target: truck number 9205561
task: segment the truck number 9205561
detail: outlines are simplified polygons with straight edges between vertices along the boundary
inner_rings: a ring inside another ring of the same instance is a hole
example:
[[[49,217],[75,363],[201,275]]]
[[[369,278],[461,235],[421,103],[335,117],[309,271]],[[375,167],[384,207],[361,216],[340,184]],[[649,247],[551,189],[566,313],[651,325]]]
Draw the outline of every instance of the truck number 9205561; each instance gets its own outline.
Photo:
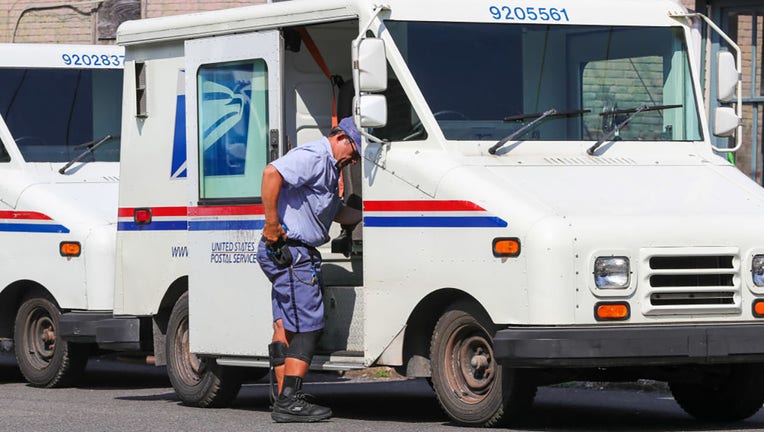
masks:
[[[497,20],[516,21],[569,22],[570,20],[567,12],[565,8],[560,9],[556,8],[538,7],[529,6],[527,7],[513,7],[506,5],[502,6],[490,6],[488,9],[493,19]]]

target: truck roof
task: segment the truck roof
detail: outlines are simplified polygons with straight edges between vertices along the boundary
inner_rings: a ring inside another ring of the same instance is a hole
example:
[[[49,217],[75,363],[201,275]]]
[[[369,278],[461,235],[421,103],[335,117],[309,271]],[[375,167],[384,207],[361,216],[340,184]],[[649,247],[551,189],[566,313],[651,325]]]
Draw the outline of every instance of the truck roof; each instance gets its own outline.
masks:
[[[30,68],[64,68],[87,69],[121,69],[122,63],[120,56],[124,56],[124,47],[109,45],[52,44],[30,44],[8,43],[0,45],[0,67],[5,68],[23,67]]]
[[[675,0],[620,0],[616,3],[611,0],[577,0],[573,2],[562,0],[517,0],[505,5],[489,0],[470,1],[460,0],[388,0],[383,3],[391,8],[385,19],[397,20],[475,22],[549,24],[614,25],[665,26],[677,25],[677,21],[668,14],[686,12],[685,8]],[[190,14],[139,20],[125,22],[118,28],[117,41],[120,45],[129,45],[198,38],[207,36],[237,33],[279,27],[349,19],[359,17],[367,19],[376,4],[381,4],[375,0],[292,0],[279,2]],[[540,19],[537,12],[542,8],[566,13],[559,19]],[[522,20],[514,17],[522,14]],[[530,8],[534,14],[527,13]]]

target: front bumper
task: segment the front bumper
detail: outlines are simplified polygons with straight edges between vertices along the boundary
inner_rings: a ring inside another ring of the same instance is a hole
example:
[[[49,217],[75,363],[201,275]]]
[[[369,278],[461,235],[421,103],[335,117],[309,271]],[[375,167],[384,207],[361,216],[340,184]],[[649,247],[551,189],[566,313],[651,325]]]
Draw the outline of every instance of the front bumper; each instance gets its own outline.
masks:
[[[517,367],[595,367],[755,362],[764,362],[764,322],[757,324],[702,325],[578,327],[513,327],[498,331],[494,338],[494,355],[502,365]]]

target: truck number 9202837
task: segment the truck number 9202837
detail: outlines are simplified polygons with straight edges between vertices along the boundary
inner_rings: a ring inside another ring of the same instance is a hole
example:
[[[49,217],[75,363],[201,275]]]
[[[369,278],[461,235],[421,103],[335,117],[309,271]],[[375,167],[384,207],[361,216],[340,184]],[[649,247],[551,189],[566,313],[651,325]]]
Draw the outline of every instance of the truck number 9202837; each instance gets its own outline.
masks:
[[[68,66],[105,66],[118,67],[123,65],[124,60],[124,56],[100,54],[68,54],[64,53],[61,58],[64,64]]]

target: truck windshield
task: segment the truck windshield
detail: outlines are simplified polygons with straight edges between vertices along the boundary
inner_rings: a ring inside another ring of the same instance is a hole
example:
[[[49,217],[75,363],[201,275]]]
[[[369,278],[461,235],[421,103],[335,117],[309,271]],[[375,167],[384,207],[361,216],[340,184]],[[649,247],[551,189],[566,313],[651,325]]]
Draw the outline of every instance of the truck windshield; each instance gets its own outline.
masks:
[[[26,162],[67,162],[83,152],[83,148],[76,146],[110,135],[119,137],[120,131],[122,92],[122,71],[101,69],[84,70],[70,69],[1,69],[0,74],[0,111]],[[114,139],[100,147],[82,161],[119,161],[119,139]]]
[[[546,111],[575,112],[579,114],[548,116],[517,140],[579,140],[595,142],[605,136],[628,115],[626,111],[642,106],[672,106],[672,109],[645,111],[614,133],[614,139],[657,141],[692,141],[702,137],[682,28],[652,27],[513,25],[486,23],[448,23],[387,21],[386,25],[435,117],[446,139],[498,141],[511,135]]]

